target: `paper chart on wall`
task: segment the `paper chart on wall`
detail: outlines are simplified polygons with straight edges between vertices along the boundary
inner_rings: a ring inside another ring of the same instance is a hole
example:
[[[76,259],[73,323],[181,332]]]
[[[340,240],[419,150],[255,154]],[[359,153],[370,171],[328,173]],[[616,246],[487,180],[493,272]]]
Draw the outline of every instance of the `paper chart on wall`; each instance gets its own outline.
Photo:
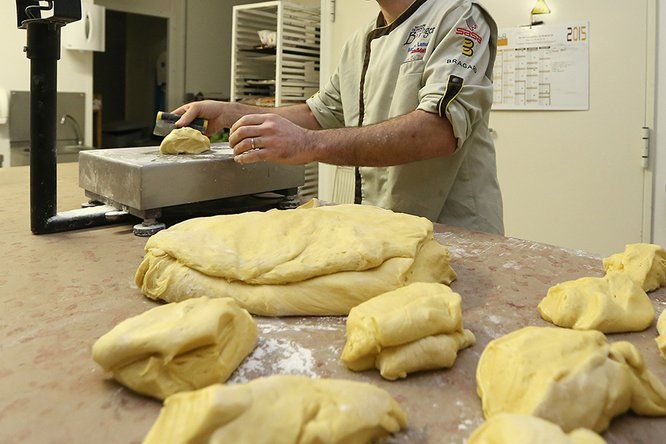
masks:
[[[497,56],[494,71],[494,110],[589,110],[589,52],[590,30],[589,21],[556,25],[544,25],[529,27],[505,28],[499,30]]]

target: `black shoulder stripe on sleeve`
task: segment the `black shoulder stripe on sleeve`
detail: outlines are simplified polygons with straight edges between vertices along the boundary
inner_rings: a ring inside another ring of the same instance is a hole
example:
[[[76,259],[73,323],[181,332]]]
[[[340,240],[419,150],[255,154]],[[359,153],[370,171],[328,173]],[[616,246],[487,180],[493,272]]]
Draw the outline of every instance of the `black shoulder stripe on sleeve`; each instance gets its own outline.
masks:
[[[438,112],[440,117],[445,117],[446,110],[449,105],[456,97],[462,89],[464,84],[464,79],[460,77],[450,74],[445,95],[440,99],[438,106]]]

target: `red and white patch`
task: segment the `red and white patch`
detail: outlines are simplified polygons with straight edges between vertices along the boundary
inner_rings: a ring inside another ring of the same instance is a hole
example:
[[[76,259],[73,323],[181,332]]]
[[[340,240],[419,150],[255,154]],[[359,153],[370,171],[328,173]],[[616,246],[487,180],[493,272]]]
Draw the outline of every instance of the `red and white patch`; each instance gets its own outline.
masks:
[[[456,34],[464,36],[474,40],[479,44],[483,42],[483,37],[482,37],[478,34],[468,29],[462,28],[463,27],[459,27],[457,28],[456,29]]]

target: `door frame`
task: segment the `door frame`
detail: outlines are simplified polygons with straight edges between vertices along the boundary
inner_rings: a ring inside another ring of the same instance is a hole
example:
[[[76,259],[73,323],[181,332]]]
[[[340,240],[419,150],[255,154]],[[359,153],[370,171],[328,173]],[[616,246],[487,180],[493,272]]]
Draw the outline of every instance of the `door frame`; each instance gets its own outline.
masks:
[[[333,73],[332,70],[334,63],[331,56],[332,46],[332,27],[334,20],[337,0],[320,0],[321,19],[320,28],[320,88],[324,87]],[[336,167],[328,164],[320,163],[319,164],[318,197],[325,201],[333,201],[333,193]]]
[[[657,90],[656,85],[657,81],[658,23],[658,15],[657,0],[647,0],[647,15],[646,20],[647,24],[646,47],[646,103],[645,126],[650,128],[651,133],[649,166],[644,171],[643,212],[643,229],[641,235],[642,241],[648,243],[653,242],[654,233],[653,228],[655,168],[656,147],[655,143]]]

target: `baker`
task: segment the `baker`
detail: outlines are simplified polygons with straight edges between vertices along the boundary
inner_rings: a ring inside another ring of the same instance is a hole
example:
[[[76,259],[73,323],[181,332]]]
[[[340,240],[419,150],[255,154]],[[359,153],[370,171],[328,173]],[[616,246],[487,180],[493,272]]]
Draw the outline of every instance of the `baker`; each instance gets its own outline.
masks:
[[[493,233],[503,233],[502,200],[497,178],[495,152],[488,124],[493,95],[492,73],[496,52],[497,28],[489,14],[473,0],[378,0],[381,11],[378,18],[356,33],[345,45],[338,68],[325,87],[303,104],[274,108],[264,108],[235,103],[205,101],[186,104],[173,112],[183,115],[177,126],[186,125],[197,116],[209,119],[209,132],[231,127],[230,142],[237,162],[244,164],[262,161],[292,164],[316,162],[357,167],[356,202],[426,217],[432,221]]]

